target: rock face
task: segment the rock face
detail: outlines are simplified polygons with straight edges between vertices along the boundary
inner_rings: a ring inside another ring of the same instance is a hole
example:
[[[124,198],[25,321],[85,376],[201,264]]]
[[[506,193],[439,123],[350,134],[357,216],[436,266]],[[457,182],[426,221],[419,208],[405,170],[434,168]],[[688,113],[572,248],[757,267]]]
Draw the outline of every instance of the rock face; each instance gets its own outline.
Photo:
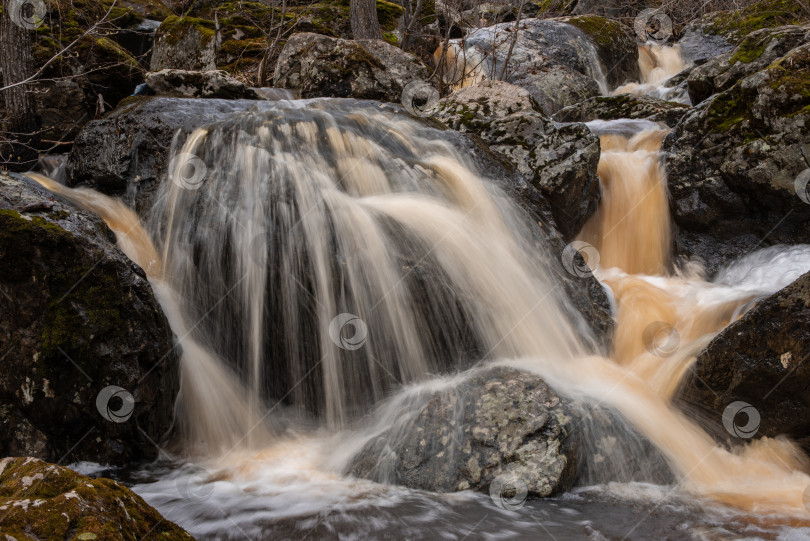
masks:
[[[616,96],[595,97],[573,106],[567,107],[557,112],[552,118],[558,122],[587,122],[599,119],[605,120],[622,119],[645,119],[655,122],[661,122],[673,128],[689,109],[687,105],[681,103],[661,100],[650,96],[634,96],[626,94]]]
[[[110,479],[92,479],[60,466],[46,463],[34,458],[9,458],[0,459],[0,531],[6,540],[26,540],[30,539],[123,540],[133,539],[171,541],[192,540],[189,534],[162,516],[131,490]]]
[[[147,74],[146,84],[155,94],[198,98],[241,99],[260,99],[259,95],[251,88],[222,71],[192,71],[164,69],[160,71]]]
[[[207,100],[149,97],[131,99],[107,116],[86,126],[77,139],[68,161],[67,168],[70,187],[82,183],[109,195],[121,196],[141,214],[151,209],[151,198],[161,177],[165,174],[174,137],[177,132],[182,140],[196,127],[219,120],[235,111],[273,106],[264,101],[224,100]]]
[[[810,450],[810,302],[810,272],[784,289],[761,301],[740,319],[721,332],[699,355],[694,366],[679,390],[677,397],[680,404],[688,410],[696,407],[703,414],[698,418],[708,418],[724,439],[740,443],[742,438],[753,436],[746,431],[735,431],[734,426],[745,427],[748,423],[744,415],[734,421],[730,431],[723,430],[723,416],[728,406],[739,400],[753,406],[759,416],[755,436],[774,436],[785,434],[801,442],[805,450]]]
[[[540,105],[546,114],[552,114],[562,108],[606,92],[629,79],[638,79],[639,75],[637,47],[632,32],[616,22],[594,16],[547,20],[527,19],[520,22],[520,28],[503,78],[503,63],[507,58],[513,39],[514,23],[505,23],[473,31],[464,41],[468,63],[476,65],[477,78],[485,80],[504,80],[526,89]],[[461,62],[461,53],[456,53],[456,63]]]
[[[773,28],[785,25],[794,25],[806,23],[810,15],[806,10],[806,6],[796,0],[762,0],[736,10],[713,12],[694,20],[684,28],[679,41],[685,60],[700,64],[731,51],[739,43],[751,32],[765,28]]]
[[[768,67],[772,62],[785,55],[792,49],[810,40],[810,27],[792,26],[785,26],[774,29],[764,29],[753,32],[747,36],[732,50],[722,55],[715,57],[692,70],[686,81],[691,101],[696,104],[713,95],[728,89],[741,79]]]
[[[599,140],[582,124],[557,126],[545,115],[529,92],[508,83],[492,81],[459,90],[438,103],[433,116],[455,130],[477,134],[489,144],[490,149],[507,157],[533,186],[549,201],[556,225],[566,238],[573,238],[596,209],[599,199],[599,182],[596,172],[599,159]]]
[[[87,460],[116,464],[153,457],[158,453],[152,441],[161,441],[172,423],[174,401],[179,385],[172,333],[142,270],[116,249],[114,236],[99,217],[58,201],[29,181],[0,175],[0,391],[0,455],[30,455],[54,461]],[[109,385],[122,388],[104,391]]]
[[[682,253],[701,256],[712,270],[757,247],[780,243],[794,244],[810,241],[806,225],[810,215],[810,198],[807,187],[810,146],[810,77],[810,42],[792,50],[763,69],[740,80],[724,91],[704,101],[688,113],[664,142],[673,217],[678,228],[677,247]]]
[[[565,401],[555,395],[539,377],[512,369],[494,368],[477,372],[463,381],[438,391],[425,390],[408,396],[405,404],[394,404],[399,414],[393,424],[382,425],[382,432],[368,442],[353,459],[348,471],[355,476],[438,492],[447,492],[471,489],[489,492],[493,485],[511,479],[526,487],[525,495],[546,497],[569,489],[573,485],[576,461],[569,437],[572,426]]]
[[[173,16],[165,19],[155,34],[155,41],[150,68],[153,72],[165,69],[172,69],[198,71],[206,71],[217,70],[216,61],[219,44],[214,23],[206,20],[189,17],[179,17]]]
[[[417,58],[386,42],[374,40],[344,40],[310,33],[292,35],[279,56],[274,78],[274,86],[300,90],[302,98],[321,97],[352,97],[358,99],[371,99],[390,102],[399,102],[404,88],[409,82],[428,79],[427,69]]]

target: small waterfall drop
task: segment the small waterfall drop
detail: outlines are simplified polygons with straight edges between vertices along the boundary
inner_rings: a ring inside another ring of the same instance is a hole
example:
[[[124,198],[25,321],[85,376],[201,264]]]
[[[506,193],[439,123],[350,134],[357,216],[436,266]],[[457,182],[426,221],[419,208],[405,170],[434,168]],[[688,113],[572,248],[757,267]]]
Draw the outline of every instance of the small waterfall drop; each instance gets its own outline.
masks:
[[[274,499],[291,494],[279,488],[313,477],[323,486],[341,485],[341,501],[382,489],[339,479],[349,438],[368,437],[422,385],[452,385],[458,376],[434,377],[491,361],[538,373],[559,393],[615,408],[663,453],[679,478],[678,488],[756,513],[783,513],[799,523],[808,521],[803,495],[810,482],[806,457],[788,440],[764,438],[731,451],[716,445],[712,438],[668,402],[696,353],[758,297],[773,292],[809,268],[810,248],[770,249],[750,255],[708,282],[695,268],[676,269],[670,259],[670,229],[665,176],[656,154],[666,132],[657,127],[627,136],[605,131],[600,168],[604,200],[579,237],[599,250],[602,262],[594,274],[612,291],[617,307],[617,332],[610,358],[597,356],[566,315],[566,299],[551,267],[557,263],[532,234],[533,224],[497,184],[480,173],[441,133],[385,108],[318,100],[281,103],[271,112],[247,111],[196,131],[173,149],[170,169],[146,228],[125,205],[87,190],[70,190],[39,176],[42,185],[101,215],[116,232],[122,249],[145,269],[183,347],[181,396],[177,408],[185,454],[204,459],[213,479],[239,482],[258,498],[269,489]],[[362,434],[340,430],[387,397]],[[292,432],[275,429],[274,421],[289,418],[299,422]],[[678,67],[666,64],[665,75]]]

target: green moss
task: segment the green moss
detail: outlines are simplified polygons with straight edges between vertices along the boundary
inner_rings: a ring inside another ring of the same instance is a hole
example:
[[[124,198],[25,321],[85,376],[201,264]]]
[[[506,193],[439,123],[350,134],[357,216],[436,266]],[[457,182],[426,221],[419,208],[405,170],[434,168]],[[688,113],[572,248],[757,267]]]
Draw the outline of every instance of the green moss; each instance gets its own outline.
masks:
[[[396,4],[383,0],[376,0],[377,16],[383,31],[391,32],[397,28],[399,18],[402,17],[404,11],[403,8]]]
[[[95,40],[95,44],[101,48],[106,53],[115,61],[122,63],[133,69],[138,70],[142,69],[137,61],[127,50],[108,38],[103,37]]]
[[[719,94],[711,103],[707,112],[709,116],[708,125],[712,132],[725,132],[745,120],[749,113],[747,102],[736,92],[732,90]]]
[[[35,459],[7,459],[0,480],[0,504],[5,510],[0,518],[0,528],[7,537],[18,539],[116,539],[129,541],[148,540],[178,541],[192,539],[186,532],[164,518],[134,493],[120,484],[109,479],[90,479],[61,466],[51,465]],[[12,504],[22,500],[38,503],[25,507]]]
[[[624,36],[624,28],[622,24],[617,21],[593,15],[568,17],[565,22],[578,28],[593,39],[597,46],[604,49],[610,49],[615,47],[618,39]]]
[[[157,32],[166,37],[167,41],[170,45],[176,45],[193,29],[201,36],[203,45],[210,43],[216,36],[216,30],[215,23],[209,20],[190,17],[185,17],[171,16],[164,20]]]
[[[738,45],[729,61],[732,65],[738,62],[749,63],[759,58],[763,53],[771,39],[771,36],[760,36],[759,39],[749,35]]]
[[[716,13],[709,17],[707,28],[711,32],[719,34],[736,41],[742,40],[746,35],[756,30],[764,28],[771,28],[791,24],[801,24],[810,20],[810,14],[798,0],[762,0],[741,9]]]

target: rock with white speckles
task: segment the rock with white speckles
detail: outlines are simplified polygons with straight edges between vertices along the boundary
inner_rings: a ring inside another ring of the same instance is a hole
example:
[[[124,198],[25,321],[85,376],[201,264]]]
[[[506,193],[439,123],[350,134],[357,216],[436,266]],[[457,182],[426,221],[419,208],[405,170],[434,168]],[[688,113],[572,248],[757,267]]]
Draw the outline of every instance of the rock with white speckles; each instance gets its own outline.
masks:
[[[38,459],[9,457],[0,460],[0,534],[18,541],[70,539],[85,540],[104,540],[183,541],[192,539],[188,533],[164,518],[131,490],[110,479],[90,479],[64,467],[49,464]]]

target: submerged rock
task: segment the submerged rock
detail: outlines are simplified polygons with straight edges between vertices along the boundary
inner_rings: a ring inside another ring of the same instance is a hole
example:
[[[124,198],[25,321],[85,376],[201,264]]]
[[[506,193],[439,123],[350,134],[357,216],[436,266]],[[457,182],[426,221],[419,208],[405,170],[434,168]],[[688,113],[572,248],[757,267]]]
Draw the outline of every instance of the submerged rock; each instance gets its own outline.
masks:
[[[115,237],[100,218],[60,201],[26,179],[0,175],[0,396],[0,455],[29,455],[51,460],[87,460],[116,464],[157,456],[156,444],[166,434],[172,422],[174,401],[179,387],[176,352],[173,347],[173,336],[143,271],[115,247]]]
[[[433,116],[455,130],[476,134],[488,143],[490,149],[507,157],[524,176],[549,202],[556,225],[566,239],[573,238],[596,210],[599,199],[599,182],[596,172],[600,154],[599,141],[582,123],[558,126],[548,118],[528,91],[514,85],[499,81],[487,81],[455,92],[438,103]]]
[[[763,69],[742,79],[726,90],[704,101],[688,113],[664,142],[672,214],[677,227],[677,247],[681,253],[702,257],[711,271],[757,247],[779,243],[794,244],[810,241],[806,226],[810,216],[810,196],[808,192],[810,141],[810,42],[792,50]]]
[[[675,126],[688,110],[689,106],[678,102],[666,101],[649,96],[634,96],[627,93],[615,96],[595,97],[575,105],[567,107],[557,112],[552,118],[558,122],[587,122],[599,119],[603,120],[634,119],[645,119],[655,122],[661,122],[671,127]]]
[[[786,435],[801,442],[806,451],[810,451],[810,334],[810,272],[787,287],[762,300],[741,318],[727,327],[699,354],[694,366],[687,375],[676,396],[676,403],[689,412],[698,411],[697,419],[703,419],[721,440],[729,440],[736,444],[753,437]]]
[[[193,71],[164,69],[160,71],[147,74],[146,84],[155,94],[164,95],[200,98],[242,99],[260,99],[258,94],[251,88],[222,71]]]
[[[287,42],[278,59],[274,79],[274,86],[299,90],[303,98],[322,97],[350,97],[358,99],[371,99],[390,102],[399,102],[408,83],[429,78],[427,68],[414,56],[384,41],[372,40],[346,40],[310,33],[300,33],[292,36]]]
[[[48,540],[65,539],[88,540],[155,540],[168,541],[193,539],[188,533],[163,517],[136,494],[116,481],[102,478],[94,479],[79,474],[67,468],[32,458],[9,458],[0,459],[0,531],[6,541],[37,539]]]
[[[381,426],[381,432],[365,444],[348,467],[348,473],[359,477],[437,492],[450,492],[470,489],[492,493],[492,483],[511,484],[517,488],[524,487],[523,496],[547,497],[567,490],[573,485],[576,461],[570,435],[573,426],[566,401],[558,396],[537,376],[507,368],[495,368],[478,371],[458,383],[440,390],[424,389],[401,399],[407,403],[396,404],[399,414],[392,425]]]

